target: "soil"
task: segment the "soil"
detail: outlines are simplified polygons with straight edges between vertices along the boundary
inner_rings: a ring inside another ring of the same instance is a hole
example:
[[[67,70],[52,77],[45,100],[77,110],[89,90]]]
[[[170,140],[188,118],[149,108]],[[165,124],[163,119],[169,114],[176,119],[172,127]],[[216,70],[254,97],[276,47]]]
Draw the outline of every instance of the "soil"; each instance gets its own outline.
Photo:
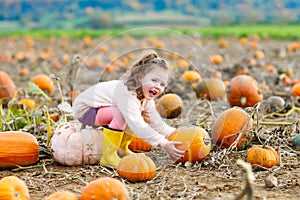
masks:
[[[88,39],[56,38],[42,39],[26,37],[1,38],[0,42],[2,47],[0,53],[2,59],[0,69],[8,72],[16,84],[18,88],[26,88],[27,83],[34,74],[42,73],[55,74],[60,80],[63,95],[66,101],[71,102],[67,95],[73,82],[75,90],[82,90],[101,80],[108,80],[118,78],[124,73],[125,67],[140,49],[150,47],[159,48],[160,55],[168,60],[172,69],[169,86],[165,92],[173,92],[181,96],[184,102],[184,107],[180,116],[174,119],[165,119],[167,123],[175,127],[188,125],[201,126],[211,134],[211,129],[214,118],[226,109],[231,107],[225,97],[216,101],[208,101],[204,99],[197,99],[195,94],[190,85],[181,79],[181,75],[186,68],[197,70],[203,78],[210,78],[215,71],[221,71],[223,80],[228,81],[237,74],[237,69],[246,69],[248,74],[255,78],[264,96],[264,100],[257,109],[248,111],[254,113],[254,133],[250,145],[243,150],[230,150],[219,147],[212,140],[212,149],[206,159],[200,162],[178,164],[171,161],[162,149],[157,148],[144,153],[154,160],[158,171],[152,181],[133,183],[119,177],[116,171],[105,168],[100,165],[64,166],[53,161],[49,148],[46,144],[46,134],[45,127],[41,125],[27,130],[38,137],[41,149],[39,162],[32,166],[10,169],[0,171],[0,178],[11,175],[17,176],[26,182],[30,192],[31,199],[36,200],[42,199],[56,191],[63,190],[70,190],[80,196],[81,191],[87,183],[100,177],[107,176],[113,177],[123,182],[126,186],[132,199],[234,199],[243,191],[246,181],[246,174],[244,169],[236,163],[238,159],[245,160],[246,154],[251,145],[260,144],[266,141],[277,150],[280,156],[280,164],[269,169],[252,166],[255,179],[252,184],[254,199],[300,199],[300,193],[300,152],[291,145],[291,137],[299,132],[298,109],[285,115],[292,107],[299,105],[298,99],[290,95],[291,84],[285,82],[287,73],[292,80],[300,79],[300,49],[292,50],[288,46],[294,41],[281,41],[265,38],[250,37],[248,44],[242,45],[238,39],[230,37],[224,38],[229,45],[225,48],[219,48],[219,39],[209,38],[202,38],[201,35],[187,36],[174,32],[170,37],[160,37],[132,38],[125,34],[117,37]],[[286,102],[285,109],[281,112],[282,116],[265,117],[272,112],[280,112],[266,100],[273,95],[281,96]],[[61,101],[61,96],[57,86],[55,92],[51,95],[52,101],[48,106],[50,110],[57,111],[57,106]],[[224,60],[221,64],[215,64],[209,61],[209,56],[215,54],[222,55]],[[267,176],[274,176],[279,181],[275,187],[267,187],[265,181]],[[80,71],[74,80],[67,76],[68,72],[80,67]],[[273,72],[266,72],[264,67],[270,63],[280,70]],[[264,53],[264,58],[254,58],[254,52],[261,49]],[[29,68],[29,75],[18,75],[21,67]],[[184,67],[177,65],[180,58],[188,61],[188,67]],[[81,64],[71,62],[74,55],[81,56]],[[103,70],[107,65],[114,66],[119,65],[116,71]],[[62,121],[52,124],[52,130]],[[250,43],[256,42],[257,45],[255,49]],[[47,52],[43,58],[41,52]],[[20,97],[25,93],[19,92]],[[178,52],[177,56],[171,52]]]

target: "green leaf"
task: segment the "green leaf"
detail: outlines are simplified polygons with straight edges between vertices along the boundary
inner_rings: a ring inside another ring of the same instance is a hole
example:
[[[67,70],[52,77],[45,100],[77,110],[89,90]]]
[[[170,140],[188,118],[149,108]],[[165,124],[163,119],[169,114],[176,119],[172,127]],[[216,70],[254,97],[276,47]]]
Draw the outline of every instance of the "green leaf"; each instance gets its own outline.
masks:
[[[51,98],[42,90],[35,84],[33,82],[29,82],[28,85],[27,90],[28,94],[32,94],[45,97],[46,98],[48,103],[52,102],[51,101]]]

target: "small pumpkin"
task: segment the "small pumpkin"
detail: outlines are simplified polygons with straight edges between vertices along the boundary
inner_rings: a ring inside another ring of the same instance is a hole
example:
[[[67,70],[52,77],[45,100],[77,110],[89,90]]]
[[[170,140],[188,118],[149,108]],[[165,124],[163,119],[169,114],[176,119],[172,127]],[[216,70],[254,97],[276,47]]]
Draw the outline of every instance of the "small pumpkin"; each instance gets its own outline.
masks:
[[[173,93],[169,93],[164,95],[157,101],[156,108],[161,117],[170,119],[178,117],[181,113],[183,108],[183,102],[180,96],[177,95]]]
[[[14,82],[11,78],[9,74],[8,74],[4,71],[0,70],[0,99],[5,97],[9,99],[13,98],[14,95],[16,91],[16,87]]]
[[[228,101],[231,106],[238,106],[243,108],[247,107],[251,107],[255,105],[257,103],[262,101],[263,100],[263,96],[260,92],[256,82],[253,78],[247,75],[238,75],[234,77],[233,77],[230,82],[227,88],[226,92]]]
[[[177,63],[178,66],[182,68],[187,68],[191,65],[187,60],[183,59],[179,59]]]
[[[263,167],[270,168],[279,164],[279,158],[278,154],[273,147],[266,145],[254,145],[247,151],[247,155],[246,160],[248,163],[255,164],[259,165]]]
[[[29,200],[30,198],[29,191],[27,186],[25,182],[19,178],[15,176],[7,176],[0,179],[0,199],[3,200]]]
[[[192,84],[192,83],[199,82],[201,79],[201,75],[196,71],[192,70],[189,70],[185,71],[182,75],[183,80],[184,80]]]
[[[198,98],[206,98],[209,100],[218,100],[222,99],[225,95],[225,85],[223,81],[221,79],[217,78],[204,78],[197,84],[195,88],[195,92]]]
[[[217,55],[213,55],[209,57],[211,62],[212,62],[216,64],[221,64],[223,61],[223,57],[221,55],[215,54]]]
[[[292,137],[292,145],[294,149],[299,150],[300,150],[300,134],[298,134]]]
[[[27,166],[35,164],[39,159],[39,145],[36,138],[31,134],[26,132],[16,131],[8,131],[4,132],[0,132],[0,169],[11,168],[13,168],[17,166]]]
[[[33,76],[31,80],[33,83],[37,85],[40,89],[45,91],[49,94],[51,95],[53,93],[54,87],[54,83],[50,76],[49,76],[45,74],[38,74],[34,76]]]
[[[277,69],[274,65],[270,64],[269,64],[265,66],[265,72],[270,73],[277,74]]]
[[[240,44],[244,46],[248,45],[248,38],[244,37],[242,37],[242,39],[241,37],[239,41],[240,43]]]
[[[211,75],[211,78],[217,78],[221,80],[222,80],[222,73],[220,71],[216,70],[217,71],[213,71]]]
[[[200,127],[190,126],[192,127],[190,127],[183,126],[178,128],[169,136],[168,140],[173,141],[179,141],[183,143],[177,147],[179,149],[185,151],[184,157],[176,161],[178,163],[184,163],[188,161],[192,163],[197,162],[199,162],[205,159],[210,152],[211,148],[211,139],[208,134],[206,130]]]
[[[82,128],[82,124],[77,121],[71,121],[69,122],[64,122],[58,125],[52,136],[50,145],[53,158],[55,161],[63,165],[72,166],[76,166],[84,164],[96,164],[100,161],[102,154],[102,130],[90,127]]]
[[[245,125],[244,131],[241,133],[242,135],[236,146],[238,148],[244,148],[247,146],[252,135],[249,131],[253,128],[253,120],[245,111],[238,107],[233,107],[226,110],[220,114],[214,122],[212,126],[212,137],[216,144],[222,146],[226,148],[230,147],[233,142],[237,139],[240,132],[243,128]]]
[[[267,106],[267,111],[270,112],[279,112],[284,110],[286,105],[286,103],[284,99],[280,96],[271,96],[266,100]]]
[[[46,198],[45,200],[78,200],[78,198],[73,192],[67,191],[59,191],[55,192],[51,194],[47,197]]]
[[[25,106],[26,106],[26,108],[30,110],[34,109],[36,105],[35,106],[35,101],[33,99],[29,98],[25,98],[20,100],[19,99],[19,103]]]
[[[123,178],[124,178],[132,182],[136,182],[145,181],[151,180],[155,175],[156,171],[156,166],[152,159],[147,156],[143,153],[137,153],[133,154],[130,154],[122,158],[119,163],[117,169],[118,174]]]
[[[300,96],[300,83],[297,83],[293,85],[291,90],[291,94],[294,96]]]
[[[90,200],[94,199],[109,200],[115,199],[122,200],[129,200],[129,195],[127,190],[124,184],[120,181],[114,178],[108,177],[102,177],[88,183],[83,189],[80,198],[80,200]]]
[[[137,136],[134,136],[131,142],[128,146],[129,149],[134,152],[145,152],[150,151],[152,147],[151,144],[150,144],[141,138]]]
[[[255,58],[261,59],[265,57],[265,56],[264,52],[260,50],[256,50],[253,55],[254,55]]]
[[[228,47],[228,43],[224,38],[220,38],[222,39],[219,39],[218,43],[220,48],[227,48]]]
[[[132,132],[128,126],[126,126],[126,128],[124,130],[125,133],[129,135],[133,135],[133,138],[131,142],[128,146],[129,149],[134,152],[146,152],[151,150],[152,147],[153,146],[141,138],[137,136]]]

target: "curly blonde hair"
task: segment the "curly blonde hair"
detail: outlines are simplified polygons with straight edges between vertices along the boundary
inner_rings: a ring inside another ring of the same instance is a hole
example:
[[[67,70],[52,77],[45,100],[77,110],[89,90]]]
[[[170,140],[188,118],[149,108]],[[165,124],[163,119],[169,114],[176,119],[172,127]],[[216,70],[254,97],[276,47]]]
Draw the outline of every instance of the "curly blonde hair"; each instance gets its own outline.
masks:
[[[158,57],[158,55],[156,51],[152,49],[149,49],[142,52],[137,60],[130,66],[129,70],[125,73],[123,77],[124,83],[127,87],[129,91],[135,91],[139,93],[141,88],[141,84],[140,82],[141,78],[154,69],[154,68],[159,67],[164,70],[166,70],[166,74],[167,72],[168,74],[169,68],[167,61]]]

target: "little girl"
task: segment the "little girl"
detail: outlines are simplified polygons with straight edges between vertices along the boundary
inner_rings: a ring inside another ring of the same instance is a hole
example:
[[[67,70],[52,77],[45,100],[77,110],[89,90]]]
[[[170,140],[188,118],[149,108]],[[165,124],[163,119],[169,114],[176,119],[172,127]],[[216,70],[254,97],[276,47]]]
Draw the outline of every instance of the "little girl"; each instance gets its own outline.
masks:
[[[114,80],[105,82],[101,82],[87,89],[78,95],[74,102],[73,107],[74,117],[78,119],[81,123],[95,127],[103,126],[103,154],[100,161],[101,165],[109,167],[116,168],[120,160],[118,150],[121,149],[127,154],[132,152],[127,148],[133,137],[132,132],[149,143],[154,147],[160,147],[164,148],[172,160],[176,160],[182,157],[184,152],[175,147],[182,142],[174,141],[168,141],[167,137],[176,129],[167,125],[162,119],[156,110],[154,99],[162,94],[167,84],[169,73],[169,68],[166,61],[159,58],[156,52],[152,50],[148,50],[135,62],[120,80]],[[124,132],[125,128],[129,129]]]

